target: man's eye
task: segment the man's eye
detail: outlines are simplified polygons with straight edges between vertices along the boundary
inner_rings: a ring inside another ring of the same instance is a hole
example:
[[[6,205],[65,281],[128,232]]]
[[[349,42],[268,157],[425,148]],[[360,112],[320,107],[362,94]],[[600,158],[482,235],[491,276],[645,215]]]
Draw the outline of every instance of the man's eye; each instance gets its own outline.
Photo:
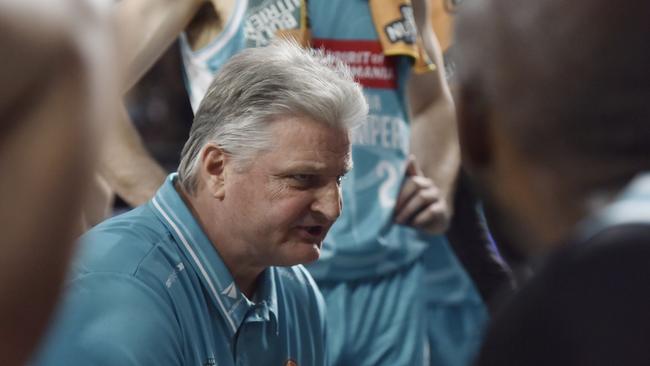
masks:
[[[343,181],[344,177],[342,174],[340,177],[339,175],[336,179],[337,184],[340,185],[341,185],[342,181]]]
[[[304,183],[303,184],[311,182],[311,181],[313,178],[313,176],[312,175],[304,174],[295,174],[291,176],[292,179],[300,183]]]

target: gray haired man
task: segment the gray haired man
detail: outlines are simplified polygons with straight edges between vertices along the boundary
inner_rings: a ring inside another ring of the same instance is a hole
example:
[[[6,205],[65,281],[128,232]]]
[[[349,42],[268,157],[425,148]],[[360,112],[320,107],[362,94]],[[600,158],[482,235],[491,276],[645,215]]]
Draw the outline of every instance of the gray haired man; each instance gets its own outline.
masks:
[[[215,79],[196,116],[189,139],[183,151],[179,173],[171,175],[150,202],[126,214],[106,221],[86,234],[63,313],[38,363],[42,364],[171,365],[326,365],[323,301],[311,277],[300,264],[318,259],[323,238],[341,212],[340,180],[350,168],[350,129],[366,117],[367,106],[361,91],[343,65],[316,52],[309,52],[285,41],[262,49],[248,49],[230,60]]]

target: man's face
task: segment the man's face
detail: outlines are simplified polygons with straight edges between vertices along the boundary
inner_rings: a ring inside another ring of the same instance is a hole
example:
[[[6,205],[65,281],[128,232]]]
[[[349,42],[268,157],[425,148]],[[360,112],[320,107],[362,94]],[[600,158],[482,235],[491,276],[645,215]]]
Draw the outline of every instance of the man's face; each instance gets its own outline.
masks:
[[[270,129],[273,145],[270,151],[260,152],[243,171],[238,171],[230,162],[225,183],[224,205],[233,214],[228,216],[231,236],[237,239],[238,243],[250,258],[261,266],[278,265],[285,266],[311,262],[318,259],[322,242],[328,230],[340,214],[342,207],[340,181],[351,165],[350,145],[347,133],[303,117],[288,117],[271,122]]]

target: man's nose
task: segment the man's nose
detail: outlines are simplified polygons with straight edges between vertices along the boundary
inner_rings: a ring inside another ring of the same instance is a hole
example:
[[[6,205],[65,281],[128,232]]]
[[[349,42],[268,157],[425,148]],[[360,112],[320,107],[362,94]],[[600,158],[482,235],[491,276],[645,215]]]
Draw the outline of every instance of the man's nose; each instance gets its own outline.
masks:
[[[340,216],[342,208],[342,200],[340,187],[335,181],[320,188],[317,193],[314,201],[312,205],[312,210],[321,213],[328,221],[335,221]]]

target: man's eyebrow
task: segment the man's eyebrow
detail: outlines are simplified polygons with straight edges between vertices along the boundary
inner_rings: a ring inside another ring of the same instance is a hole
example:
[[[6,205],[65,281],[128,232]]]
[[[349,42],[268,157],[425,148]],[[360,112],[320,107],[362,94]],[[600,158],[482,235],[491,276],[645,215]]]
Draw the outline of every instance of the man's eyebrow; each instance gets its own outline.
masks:
[[[309,172],[319,173],[324,171],[327,169],[327,165],[319,162],[305,161],[300,161],[290,164],[287,168],[287,170],[299,170]],[[341,175],[347,174],[353,167],[353,163],[351,157],[348,157],[344,163],[342,168],[339,170]]]
[[[326,165],[322,163],[317,162],[305,161],[298,161],[300,162],[296,162],[289,164],[287,168],[290,170],[304,170],[321,171],[326,169]]]

